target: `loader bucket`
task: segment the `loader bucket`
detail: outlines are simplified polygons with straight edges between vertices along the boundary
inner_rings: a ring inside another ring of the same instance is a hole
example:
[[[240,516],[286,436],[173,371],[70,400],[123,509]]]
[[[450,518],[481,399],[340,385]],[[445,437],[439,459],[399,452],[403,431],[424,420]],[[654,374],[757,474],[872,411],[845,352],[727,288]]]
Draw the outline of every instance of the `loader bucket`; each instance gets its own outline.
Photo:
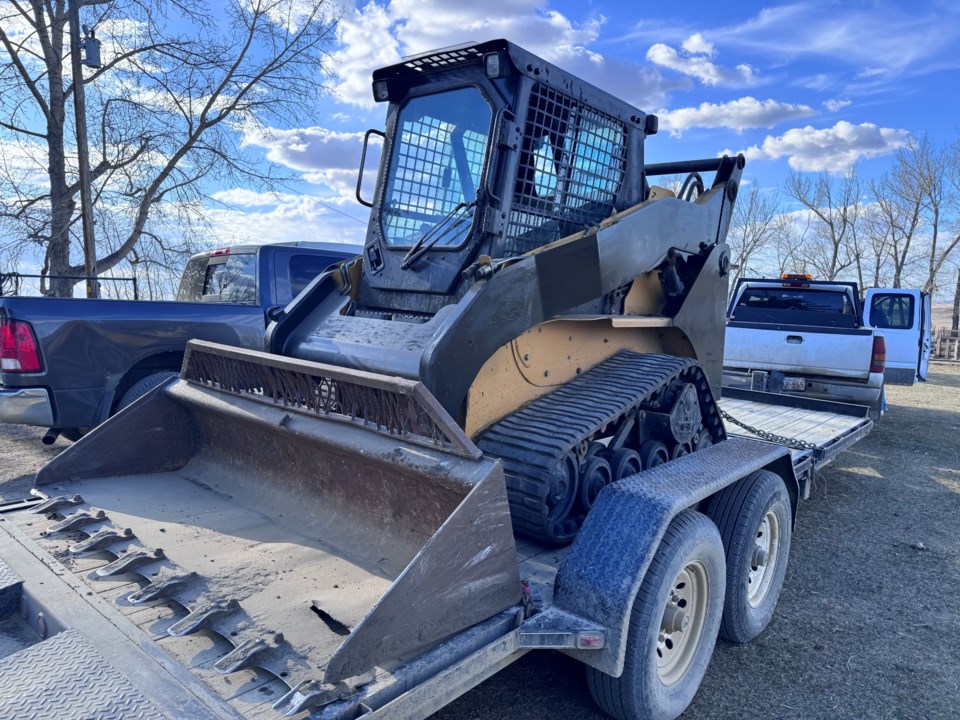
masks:
[[[188,348],[181,376],[139,400],[77,443],[39,471],[37,485],[80,494],[89,505],[105,510],[112,524],[131,528],[143,547],[163,547],[171,564],[198,577],[200,591],[182,603],[237,601],[247,624],[235,640],[281,634],[303,677],[322,672],[326,683],[335,683],[412,656],[427,647],[518,603],[522,594],[501,463],[484,456],[419,383],[195,341]]]

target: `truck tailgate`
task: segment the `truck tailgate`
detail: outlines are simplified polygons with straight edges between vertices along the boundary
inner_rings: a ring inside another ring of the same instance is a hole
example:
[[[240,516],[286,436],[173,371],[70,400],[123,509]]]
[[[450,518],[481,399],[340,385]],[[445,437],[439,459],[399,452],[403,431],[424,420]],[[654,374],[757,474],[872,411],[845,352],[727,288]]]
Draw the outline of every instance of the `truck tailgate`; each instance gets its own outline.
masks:
[[[730,322],[726,331],[723,366],[727,367],[757,370],[773,370],[801,375],[827,376],[866,380],[869,375],[873,349],[873,334],[869,329],[842,330],[832,329],[828,331],[810,327],[790,327]]]

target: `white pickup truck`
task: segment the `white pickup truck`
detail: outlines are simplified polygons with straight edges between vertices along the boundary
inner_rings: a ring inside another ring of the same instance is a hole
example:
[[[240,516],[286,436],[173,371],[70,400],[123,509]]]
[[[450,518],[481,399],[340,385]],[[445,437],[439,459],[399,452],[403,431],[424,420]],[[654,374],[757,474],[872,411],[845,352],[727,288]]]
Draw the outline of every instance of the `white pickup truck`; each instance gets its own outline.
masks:
[[[869,406],[874,419],[880,418],[885,408],[883,388],[886,349],[883,333],[865,325],[858,286],[854,283],[816,281],[805,275],[785,275],[779,279],[740,279],[729,304],[724,357],[723,386],[818,398]]]

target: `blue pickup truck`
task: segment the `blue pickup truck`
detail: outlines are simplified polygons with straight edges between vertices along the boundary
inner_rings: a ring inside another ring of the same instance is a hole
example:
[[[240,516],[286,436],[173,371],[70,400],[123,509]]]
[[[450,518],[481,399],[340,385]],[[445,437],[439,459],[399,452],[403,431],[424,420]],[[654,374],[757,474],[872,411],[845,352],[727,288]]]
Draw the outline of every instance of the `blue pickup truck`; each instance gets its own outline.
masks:
[[[0,421],[49,427],[43,442],[53,443],[58,435],[74,440],[179,371],[187,341],[195,338],[262,350],[268,316],[287,305],[315,277],[334,263],[361,253],[363,247],[336,243],[307,243],[237,246],[193,255],[184,268],[176,301],[144,301],[27,297],[0,297]]]

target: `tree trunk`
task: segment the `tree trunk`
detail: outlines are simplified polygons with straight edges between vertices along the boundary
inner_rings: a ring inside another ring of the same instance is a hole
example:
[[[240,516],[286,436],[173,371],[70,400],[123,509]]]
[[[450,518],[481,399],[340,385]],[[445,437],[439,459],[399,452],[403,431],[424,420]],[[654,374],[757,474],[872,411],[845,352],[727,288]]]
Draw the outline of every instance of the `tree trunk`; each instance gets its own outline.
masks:
[[[958,267],[957,282],[954,301],[952,319],[952,330],[955,335],[960,329],[960,267]]]
[[[50,115],[47,128],[51,212],[49,242],[46,251],[45,263],[51,276],[71,274],[70,251],[70,225],[75,205],[68,185],[65,152],[65,126],[66,104],[62,58],[48,58],[48,92]],[[65,16],[61,11],[52,19],[51,36],[51,52],[59,52],[62,45]],[[48,293],[56,297],[72,297],[75,281],[54,279],[48,282]]]

